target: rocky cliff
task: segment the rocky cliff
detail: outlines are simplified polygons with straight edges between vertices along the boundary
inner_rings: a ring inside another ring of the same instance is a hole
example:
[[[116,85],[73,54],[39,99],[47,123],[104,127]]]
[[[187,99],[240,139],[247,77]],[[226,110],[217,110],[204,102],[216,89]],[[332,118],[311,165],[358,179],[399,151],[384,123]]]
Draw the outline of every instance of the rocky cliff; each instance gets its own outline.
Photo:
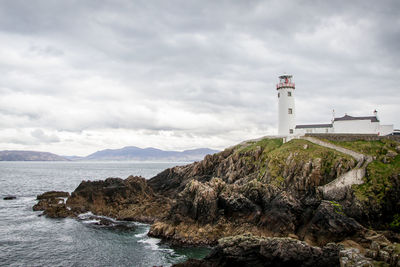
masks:
[[[398,236],[400,217],[400,206],[398,198],[400,191],[400,145],[397,141],[385,140],[365,142],[336,142],[335,144],[370,156],[373,161],[366,167],[364,184],[342,187],[339,199],[325,199],[319,188],[366,163],[359,162],[351,156],[304,140],[293,140],[285,144],[279,139],[263,139],[246,142],[213,155],[208,155],[200,162],[168,169],[149,180],[138,177],[130,177],[124,180],[117,178],[110,178],[103,181],[81,183],[68,199],[65,205],[73,214],[88,211],[121,219],[153,222],[149,234],[177,243],[216,245],[220,238],[248,234],[260,237],[289,237],[307,242],[310,246],[319,246],[323,251],[306,248],[311,253],[324,253],[322,248],[331,242],[341,243],[347,246],[356,247],[361,254],[372,247],[387,247],[394,241],[398,242]],[[389,251],[385,261],[390,263],[396,261],[396,250]],[[385,230],[386,237],[370,229]],[[379,249],[369,255],[373,258],[381,253]]]
[[[161,195],[155,194],[152,189],[147,184],[145,178],[131,176],[124,180],[119,178],[109,178],[103,181],[83,181],[75,190],[67,200],[66,205],[76,214],[82,213],[90,211],[98,215],[103,215],[116,218],[120,220],[126,220],[146,222],[152,222],[158,219],[165,217],[171,205],[172,200]]]
[[[306,238],[316,242],[324,242],[320,236],[322,230],[327,232],[322,236],[328,240],[342,238],[336,234],[337,230],[345,236],[364,228],[355,221],[342,214],[329,211],[335,207],[329,202],[323,202],[318,198],[317,187],[330,182],[340,175],[352,169],[357,163],[352,157],[302,140],[297,140],[284,144],[278,139],[266,139],[255,142],[248,142],[207,157],[202,161],[190,165],[168,169],[147,182],[153,190],[176,200],[167,217],[152,226],[150,234],[181,242],[214,244],[221,237],[249,232],[261,235],[284,236],[290,234],[299,235],[302,240]],[[327,229],[320,219],[338,221],[337,225],[346,225],[346,229]]]

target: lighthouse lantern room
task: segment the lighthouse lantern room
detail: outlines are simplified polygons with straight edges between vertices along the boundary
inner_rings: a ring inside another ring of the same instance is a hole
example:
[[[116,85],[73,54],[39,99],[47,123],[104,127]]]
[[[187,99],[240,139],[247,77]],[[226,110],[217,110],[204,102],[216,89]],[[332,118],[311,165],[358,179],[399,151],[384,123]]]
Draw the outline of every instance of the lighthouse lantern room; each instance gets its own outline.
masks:
[[[285,136],[294,134],[296,124],[295,119],[295,104],[294,95],[295,85],[292,79],[292,75],[285,75],[287,74],[279,76],[279,82],[276,86],[278,93],[279,113],[278,130],[279,135],[285,135]]]

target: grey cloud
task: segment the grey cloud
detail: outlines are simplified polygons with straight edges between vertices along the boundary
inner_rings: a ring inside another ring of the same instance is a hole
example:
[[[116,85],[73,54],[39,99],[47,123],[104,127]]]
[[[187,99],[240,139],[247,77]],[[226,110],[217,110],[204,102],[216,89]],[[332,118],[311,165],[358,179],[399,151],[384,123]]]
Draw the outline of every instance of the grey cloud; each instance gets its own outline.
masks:
[[[0,2],[0,49],[2,78],[0,82],[2,97],[13,96],[7,103],[0,101],[0,128],[38,128],[79,133],[88,130],[124,129],[154,133],[169,131],[184,138],[194,138],[191,134],[211,137],[241,131],[244,135],[253,131],[264,132],[275,130],[277,112],[275,83],[279,74],[285,72],[293,73],[297,85],[296,94],[298,102],[297,114],[299,122],[324,122],[330,119],[331,108],[336,108],[338,113],[369,113],[372,106],[378,106],[387,120],[399,125],[400,118],[393,114],[393,106],[400,101],[398,86],[400,79],[400,53],[398,49],[400,25],[400,2],[394,0],[374,1],[185,1],[124,1],[31,1],[15,0]]]
[[[38,140],[39,142],[44,143],[51,143],[60,142],[60,140],[58,136],[54,134],[47,134],[41,129],[36,129],[31,132],[31,136]]]

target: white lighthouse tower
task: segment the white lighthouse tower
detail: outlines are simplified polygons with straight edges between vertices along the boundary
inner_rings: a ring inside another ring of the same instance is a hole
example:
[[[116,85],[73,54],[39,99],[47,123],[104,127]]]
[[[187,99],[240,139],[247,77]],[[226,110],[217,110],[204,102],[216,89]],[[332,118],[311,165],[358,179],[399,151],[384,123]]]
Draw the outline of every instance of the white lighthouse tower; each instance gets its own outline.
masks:
[[[285,75],[287,74],[279,76],[280,81],[276,86],[278,93],[279,111],[278,134],[285,136],[294,134],[296,124],[295,121],[295,102],[294,97],[295,85],[292,79],[292,75]]]

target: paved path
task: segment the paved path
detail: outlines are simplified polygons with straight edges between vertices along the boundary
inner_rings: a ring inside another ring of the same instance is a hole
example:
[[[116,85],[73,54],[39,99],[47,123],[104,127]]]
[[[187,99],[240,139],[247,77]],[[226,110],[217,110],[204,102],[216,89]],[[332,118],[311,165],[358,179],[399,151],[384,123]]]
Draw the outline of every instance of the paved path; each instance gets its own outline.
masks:
[[[358,162],[362,161],[366,158],[365,155],[362,154],[349,149],[344,148],[321,140],[313,137],[309,137],[304,136],[300,137],[300,138],[322,146],[336,150],[343,153],[351,156],[355,158]]]
[[[357,166],[351,170],[345,173],[329,183],[323,186],[319,186],[318,189],[321,193],[324,199],[333,200],[341,200],[345,198],[347,192],[347,188],[354,184],[360,184],[364,183],[363,179],[366,173],[366,166],[373,160],[371,156],[367,156],[363,154],[341,147],[335,145],[321,140],[316,138],[302,136],[300,138],[321,146],[327,147],[351,156],[355,158],[358,162]]]

